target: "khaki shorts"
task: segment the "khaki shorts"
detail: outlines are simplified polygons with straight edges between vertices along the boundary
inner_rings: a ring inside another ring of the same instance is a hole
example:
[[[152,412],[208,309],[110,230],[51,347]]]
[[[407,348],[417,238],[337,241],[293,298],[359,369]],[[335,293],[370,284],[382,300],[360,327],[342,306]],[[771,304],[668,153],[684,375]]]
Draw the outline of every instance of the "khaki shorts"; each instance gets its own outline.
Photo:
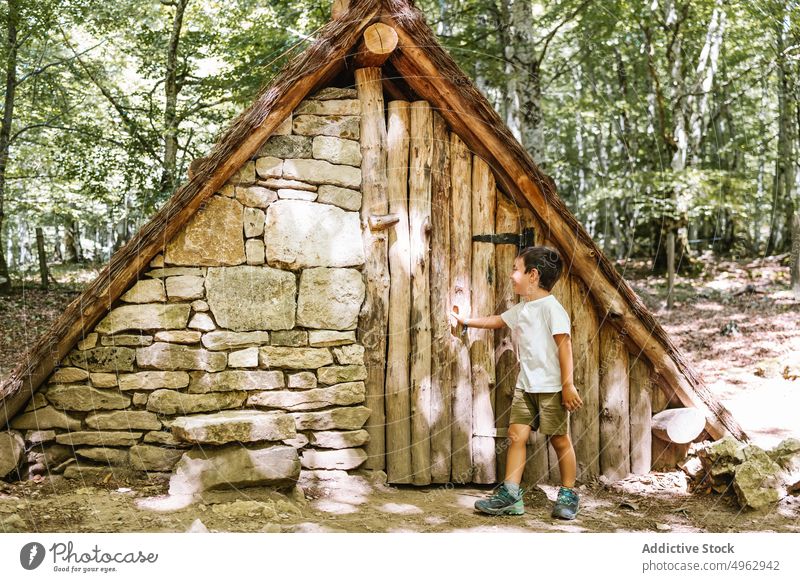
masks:
[[[562,393],[528,393],[521,389],[515,389],[509,420],[509,424],[522,424],[531,426],[533,430],[537,430],[544,435],[563,435],[568,433],[568,413],[562,402]]]

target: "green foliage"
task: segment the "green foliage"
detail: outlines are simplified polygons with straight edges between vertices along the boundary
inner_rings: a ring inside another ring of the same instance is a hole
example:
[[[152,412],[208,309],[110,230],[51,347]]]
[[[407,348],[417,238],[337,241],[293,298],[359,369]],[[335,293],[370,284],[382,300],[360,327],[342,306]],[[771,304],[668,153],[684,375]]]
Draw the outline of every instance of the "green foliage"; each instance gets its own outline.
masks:
[[[514,21],[514,0],[417,0],[443,44],[492,102],[504,120],[512,118],[516,108],[538,107],[542,118],[536,160],[554,178],[563,198],[606,250],[649,249],[661,234],[656,226],[667,220],[703,231],[733,224],[733,235],[747,240],[753,253],[764,245],[773,203],[773,176],[777,168],[779,124],[783,123],[798,152],[797,105],[800,57],[800,17],[797,0],[607,0],[525,0],[523,22]],[[187,3],[176,52],[177,181],[184,180],[189,162],[209,151],[216,137],[255,97],[292,54],[299,52],[329,18],[330,4],[309,1],[205,0],[25,0],[21,7],[18,80],[6,190],[6,239],[27,225],[44,225],[52,247],[57,228],[75,220],[86,230],[116,233],[104,243],[105,252],[136,230],[161,205],[174,188],[163,186],[168,109],[165,93],[167,58],[178,1]],[[721,9],[725,17],[712,83],[704,88],[703,76],[709,68],[707,46],[713,18]],[[673,169],[682,117],[689,135],[684,166]],[[778,108],[778,70],[787,76],[789,122]],[[512,93],[515,86],[541,95],[519,106]],[[0,7],[0,27],[7,28],[7,3]]]

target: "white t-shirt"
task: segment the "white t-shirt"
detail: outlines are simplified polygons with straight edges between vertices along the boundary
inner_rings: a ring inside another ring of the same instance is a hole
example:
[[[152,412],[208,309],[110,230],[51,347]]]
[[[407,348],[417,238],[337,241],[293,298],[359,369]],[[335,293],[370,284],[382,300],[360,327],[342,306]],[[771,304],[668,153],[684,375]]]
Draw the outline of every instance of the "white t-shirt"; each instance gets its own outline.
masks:
[[[568,313],[552,294],[540,299],[519,303],[500,315],[510,329],[520,363],[520,370],[516,387],[530,393],[554,393],[562,390],[561,373],[557,346],[552,335],[561,334],[570,334],[570,322]]]

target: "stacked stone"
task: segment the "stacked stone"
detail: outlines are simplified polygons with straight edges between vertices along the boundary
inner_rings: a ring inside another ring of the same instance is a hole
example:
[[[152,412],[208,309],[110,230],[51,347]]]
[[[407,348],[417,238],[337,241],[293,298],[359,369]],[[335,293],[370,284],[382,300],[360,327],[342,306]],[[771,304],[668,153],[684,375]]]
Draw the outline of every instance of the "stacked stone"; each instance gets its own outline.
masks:
[[[24,412],[13,421],[12,428],[26,431],[27,446],[39,469],[52,471],[67,458],[66,475],[115,467],[157,472],[175,470],[186,473],[198,455],[184,450],[198,444],[206,458],[214,451],[266,450],[286,461],[287,472],[296,470],[283,449],[290,446],[306,469],[355,469],[365,460],[366,430],[364,347],[357,343],[355,331],[365,291],[361,269],[364,259],[360,219],[361,156],[359,142],[359,103],[353,89],[326,89],[304,103],[216,195],[212,196],[151,264],[151,268],[62,362]]]

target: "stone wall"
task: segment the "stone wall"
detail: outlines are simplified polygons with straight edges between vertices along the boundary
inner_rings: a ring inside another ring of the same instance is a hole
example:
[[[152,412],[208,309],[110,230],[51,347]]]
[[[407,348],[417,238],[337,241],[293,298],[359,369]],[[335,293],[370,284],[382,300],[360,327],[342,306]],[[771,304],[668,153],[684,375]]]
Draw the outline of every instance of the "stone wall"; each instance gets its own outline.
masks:
[[[212,196],[98,325],[67,356],[11,427],[24,432],[32,473],[63,470],[67,476],[109,471],[107,467],[184,474],[196,470],[198,458],[246,456],[287,463],[287,475],[300,469],[355,469],[365,460],[366,422],[364,348],[357,343],[356,329],[365,291],[362,271],[364,255],[359,214],[361,199],[360,109],[355,90],[329,88],[302,103],[294,113],[217,195]],[[286,451],[298,450],[299,465]]]

